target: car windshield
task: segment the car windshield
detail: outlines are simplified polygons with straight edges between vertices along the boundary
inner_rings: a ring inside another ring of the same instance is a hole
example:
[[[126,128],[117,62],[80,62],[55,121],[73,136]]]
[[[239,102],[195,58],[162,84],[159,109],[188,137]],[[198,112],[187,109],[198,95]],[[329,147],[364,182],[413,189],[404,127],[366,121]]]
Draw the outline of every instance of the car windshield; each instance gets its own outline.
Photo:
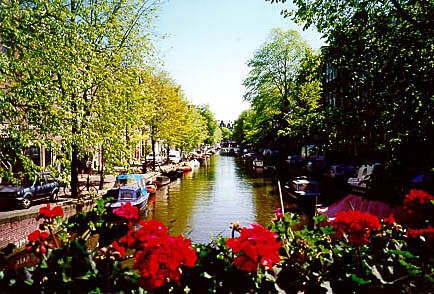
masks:
[[[28,186],[28,187],[39,184],[38,183],[38,176],[34,175],[30,175],[25,177],[21,180],[21,184],[24,186]]]

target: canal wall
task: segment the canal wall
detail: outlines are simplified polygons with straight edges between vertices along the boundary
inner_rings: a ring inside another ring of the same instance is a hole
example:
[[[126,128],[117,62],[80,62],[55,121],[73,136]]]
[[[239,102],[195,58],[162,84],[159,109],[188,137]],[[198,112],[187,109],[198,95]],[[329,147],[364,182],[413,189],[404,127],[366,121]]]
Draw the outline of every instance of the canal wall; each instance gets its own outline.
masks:
[[[27,236],[32,232],[38,229],[43,220],[35,220],[40,212],[36,205],[27,210],[19,209],[20,210],[4,211],[0,212],[0,250],[8,246],[12,245],[16,248],[23,248],[27,243]],[[81,211],[89,211],[94,205],[93,198],[89,197],[79,201],[76,199],[72,199],[63,193],[62,188],[59,194],[60,202],[55,203],[51,203],[51,206],[60,205],[64,212],[64,219],[67,219]],[[102,195],[112,188],[115,181],[115,175],[106,175],[103,190],[99,192]],[[92,185],[96,186],[99,181],[100,175],[93,175],[89,177]],[[147,179],[151,180],[161,173],[152,171],[146,174]],[[85,184],[87,177],[86,175],[79,178],[80,186]]]
[[[41,205],[35,205],[28,209],[7,210],[0,212],[0,249],[13,245],[14,247],[19,249],[24,247],[27,243],[27,236],[34,231],[38,229],[43,220],[42,219],[38,220],[36,219],[39,213],[39,208],[46,205],[45,203]],[[73,199],[64,193],[63,188],[59,192],[59,197],[60,201],[56,203],[51,203],[51,207],[58,205],[62,206],[65,220],[81,211],[85,211],[90,209],[94,205],[91,197],[85,195],[82,200]],[[104,187],[101,193],[105,193],[114,183],[114,176],[107,175],[104,183]],[[99,175],[93,175],[89,177],[92,183],[99,183]],[[80,186],[85,185],[87,177],[80,177],[79,180]]]
[[[38,229],[43,220],[42,219],[38,220],[36,219],[40,211],[33,211],[23,212],[6,217],[0,218],[0,249],[12,244],[17,248],[23,248],[27,243],[27,236],[34,231]],[[61,205],[64,212],[64,218],[66,219],[76,214],[78,209],[89,210],[93,204],[91,201],[84,201],[79,205],[72,201],[64,201],[66,202],[55,204],[57,205]]]

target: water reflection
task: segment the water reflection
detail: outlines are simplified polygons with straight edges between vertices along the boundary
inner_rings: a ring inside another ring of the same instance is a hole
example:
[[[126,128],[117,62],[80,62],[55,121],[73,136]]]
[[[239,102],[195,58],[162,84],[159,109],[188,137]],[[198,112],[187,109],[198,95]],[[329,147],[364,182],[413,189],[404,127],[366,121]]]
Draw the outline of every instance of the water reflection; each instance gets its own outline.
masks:
[[[148,210],[142,218],[159,220],[168,226],[171,233],[176,235],[182,233],[196,243],[208,243],[212,237],[217,235],[230,236],[231,232],[229,227],[231,222],[238,221],[245,226],[255,223],[259,223],[265,226],[270,222],[276,208],[280,206],[279,198],[273,188],[271,179],[261,176],[255,176],[245,171],[244,166],[233,157],[214,155],[208,162],[208,164],[185,174],[182,178],[163,187],[151,198],[148,206]]]

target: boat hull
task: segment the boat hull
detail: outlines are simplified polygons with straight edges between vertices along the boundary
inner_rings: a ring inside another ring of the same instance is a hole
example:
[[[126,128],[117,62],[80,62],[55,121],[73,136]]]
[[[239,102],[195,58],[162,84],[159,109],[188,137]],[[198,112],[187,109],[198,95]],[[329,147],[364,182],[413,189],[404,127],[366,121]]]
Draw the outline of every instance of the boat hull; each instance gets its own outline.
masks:
[[[149,193],[146,186],[146,179],[145,175],[141,174],[123,174],[116,177],[115,187],[117,188],[110,192],[110,196],[114,197],[115,201],[111,202],[109,205],[110,208],[118,208],[125,204],[129,203],[133,206],[140,207],[146,205],[149,197]]]
[[[158,187],[159,187],[169,184],[171,180],[168,176],[157,176],[155,180],[152,183]]]
[[[148,185],[146,187],[149,194],[155,194],[157,189],[156,185],[152,184]]]
[[[148,196],[144,196],[132,201],[118,201],[110,204],[110,208],[119,208],[127,203],[131,203],[132,206],[141,207],[147,204],[148,198]]]

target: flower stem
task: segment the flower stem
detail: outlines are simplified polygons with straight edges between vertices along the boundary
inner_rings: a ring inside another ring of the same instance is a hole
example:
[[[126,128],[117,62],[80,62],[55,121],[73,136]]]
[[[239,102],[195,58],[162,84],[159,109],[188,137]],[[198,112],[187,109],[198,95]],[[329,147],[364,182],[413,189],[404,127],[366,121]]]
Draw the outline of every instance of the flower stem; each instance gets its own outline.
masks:
[[[48,228],[51,236],[54,242],[56,248],[60,248],[60,245],[54,233],[53,232],[52,228],[50,225]]]

